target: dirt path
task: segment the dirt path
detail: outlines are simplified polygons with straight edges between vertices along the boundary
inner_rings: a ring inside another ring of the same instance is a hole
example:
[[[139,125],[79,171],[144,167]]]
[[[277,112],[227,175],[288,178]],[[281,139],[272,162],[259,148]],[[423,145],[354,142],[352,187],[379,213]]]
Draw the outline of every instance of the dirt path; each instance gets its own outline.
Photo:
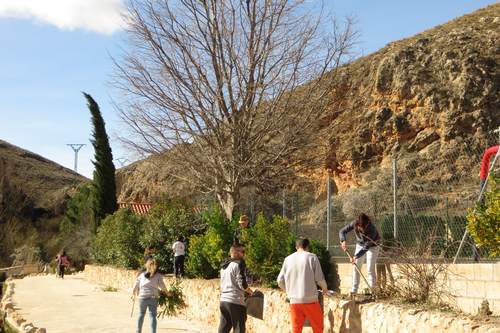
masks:
[[[134,312],[134,318],[130,317],[132,303],[129,294],[125,292],[104,292],[101,287],[88,283],[79,275],[68,276],[63,280],[57,279],[53,276],[35,276],[13,281],[15,284],[14,303],[23,317],[32,322],[37,326],[46,328],[48,333],[74,333],[85,332],[120,333],[135,332],[135,328],[137,316],[137,303]],[[199,323],[194,323],[178,318],[165,318],[158,321],[158,333],[192,333],[198,332],[208,333],[216,330],[208,328]],[[142,333],[150,333],[148,313],[145,320]]]

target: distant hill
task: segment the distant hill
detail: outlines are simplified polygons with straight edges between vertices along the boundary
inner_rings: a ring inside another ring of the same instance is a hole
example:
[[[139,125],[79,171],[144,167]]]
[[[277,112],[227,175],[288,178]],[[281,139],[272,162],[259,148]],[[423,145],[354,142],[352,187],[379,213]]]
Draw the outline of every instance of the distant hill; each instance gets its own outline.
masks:
[[[301,176],[313,182],[317,198],[325,193],[325,166],[332,170],[336,193],[341,195],[350,189],[368,186],[391,167],[391,158],[394,153],[399,156],[399,171],[404,174],[403,180],[418,180],[418,186],[431,185],[420,192],[433,195],[446,192],[451,205],[466,200],[473,201],[477,194],[478,157],[485,148],[497,142],[491,132],[500,125],[500,4],[495,4],[408,38],[390,43],[379,51],[353,61],[339,70],[337,89],[332,92],[332,106],[324,130],[318,138],[318,143],[327,147],[322,168]],[[163,192],[183,193],[168,172],[169,166],[162,164],[158,158],[149,158],[117,171],[119,197],[121,201],[152,201]],[[456,212],[462,214],[467,205],[462,203]],[[425,196],[426,204],[431,205],[436,200]],[[390,182],[380,188],[385,192],[390,184]],[[407,191],[408,198],[414,194]]]
[[[0,265],[10,264],[9,256],[15,248],[29,242],[40,245],[43,250],[55,250],[56,243],[54,236],[58,231],[58,226],[63,214],[67,200],[78,185],[86,181],[86,178],[46,158],[0,140]]]

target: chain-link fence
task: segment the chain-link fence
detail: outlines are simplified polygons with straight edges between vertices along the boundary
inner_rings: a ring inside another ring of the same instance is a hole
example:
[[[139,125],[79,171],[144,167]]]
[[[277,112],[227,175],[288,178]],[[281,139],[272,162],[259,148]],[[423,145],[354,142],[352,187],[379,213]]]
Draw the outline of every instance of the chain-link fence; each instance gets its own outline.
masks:
[[[290,218],[292,231],[295,235],[320,240],[327,244],[332,255],[341,258],[346,256],[339,246],[339,230],[354,219],[359,213],[364,212],[373,218],[385,244],[397,242],[400,246],[409,248],[432,242],[432,254],[451,259],[455,256],[465,231],[467,212],[475,206],[480,190],[479,171],[483,154],[487,148],[500,143],[498,133],[491,133],[480,138],[472,137],[464,139],[457,137],[444,146],[439,140],[417,147],[401,148],[388,159],[379,163],[380,167],[359,172],[361,185],[330,196],[331,206],[329,224],[327,213],[327,184],[320,189],[311,183],[295,184],[292,190],[285,190],[272,196],[248,196],[240,209],[248,213],[253,221],[258,212],[263,212],[267,215],[279,214]],[[487,254],[480,249],[478,253],[470,237],[465,237],[465,244],[460,254],[460,261],[471,260],[475,256],[481,260],[488,260]],[[500,157],[495,160],[493,155],[491,159],[491,168],[494,172],[500,170]],[[354,248],[354,237],[348,238],[349,245]]]

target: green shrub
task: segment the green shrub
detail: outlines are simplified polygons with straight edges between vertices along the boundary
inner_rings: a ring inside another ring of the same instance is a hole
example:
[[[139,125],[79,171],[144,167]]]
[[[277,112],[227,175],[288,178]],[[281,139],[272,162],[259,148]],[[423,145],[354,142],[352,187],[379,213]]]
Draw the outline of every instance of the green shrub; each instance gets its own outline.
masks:
[[[217,277],[218,272],[210,263],[205,253],[206,253],[204,245],[205,245],[205,235],[195,235],[190,238],[188,251],[189,255],[186,261],[186,270],[187,274],[191,277],[204,278],[208,279]]]
[[[84,184],[78,188],[76,194],[69,202],[62,221],[59,226],[59,241],[60,247],[65,249],[67,254],[71,259],[72,265],[83,268],[84,264],[90,259],[90,246],[95,228],[95,221],[93,208],[94,202],[93,187],[89,184]]]
[[[228,256],[229,250],[232,243],[232,238],[236,225],[235,219],[229,223],[226,219],[224,214],[218,206],[214,206],[201,214],[202,223],[208,227],[204,234],[192,236],[189,241],[188,254],[186,264],[186,270],[189,276],[204,278],[214,278],[218,276],[219,269],[221,261]]]
[[[140,238],[140,242],[143,247],[152,246],[157,250],[155,256],[158,261],[158,269],[162,272],[173,272],[173,253],[171,247],[180,235],[185,237],[189,237],[202,227],[200,224],[200,220],[195,214],[191,206],[180,200],[166,198],[160,203],[155,205],[151,210],[147,218],[147,222],[144,226],[143,232]]]
[[[245,260],[250,271],[258,277],[263,284],[271,286],[276,286],[276,279],[280,271],[284,258],[290,254],[290,245],[293,241],[293,236],[289,229],[290,229],[289,223],[287,219],[280,216],[274,216],[272,221],[267,221],[263,214],[259,214],[255,225],[249,228],[244,230],[242,239],[246,249]]]
[[[500,173],[490,176],[490,182],[491,190],[485,193],[485,197],[483,202],[477,204],[474,210],[469,212],[466,219],[468,220],[467,229],[480,249],[485,249],[490,257],[500,257]]]
[[[92,243],[92,256],[97,263],[106,264],[128,268],[138,268],[140,259],[142,255],[142,248],[139,243],[139,239],[144,222],[144,218],[135,214],[128,209],[120,209],[112,215],[108,215],[102,222],[97,231],[96,236]]]

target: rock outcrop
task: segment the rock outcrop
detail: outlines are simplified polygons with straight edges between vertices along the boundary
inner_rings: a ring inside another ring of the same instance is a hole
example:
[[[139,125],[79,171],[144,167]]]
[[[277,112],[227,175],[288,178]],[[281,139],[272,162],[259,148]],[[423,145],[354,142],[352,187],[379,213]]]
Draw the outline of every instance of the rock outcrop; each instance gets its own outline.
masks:
[[[439,181],[442,175],[471,172],[470,168],[465,169],[451,156],[459,156],[481,151],[493,143],[493,130],[500,126],[500,77],[498,68],[500,56],[500,4],[496,4],[459,18],[407,39],[391,43],[377,52],[357,60],[340,70],[340,83],[334,96],[340,96],[332,110],[331,133],[328,138],[330,148],[327,156],[328,166],[333,172],[337,186],[342,191],[350,187],[366,183],[363,173],[386,162],[396,153],[413,161],[412,169],[427,168],[420,176],[430,181]],[[441,169],[445,160],[449,162],[446,170]],[[470,146],[464,151],[464,140]]]

